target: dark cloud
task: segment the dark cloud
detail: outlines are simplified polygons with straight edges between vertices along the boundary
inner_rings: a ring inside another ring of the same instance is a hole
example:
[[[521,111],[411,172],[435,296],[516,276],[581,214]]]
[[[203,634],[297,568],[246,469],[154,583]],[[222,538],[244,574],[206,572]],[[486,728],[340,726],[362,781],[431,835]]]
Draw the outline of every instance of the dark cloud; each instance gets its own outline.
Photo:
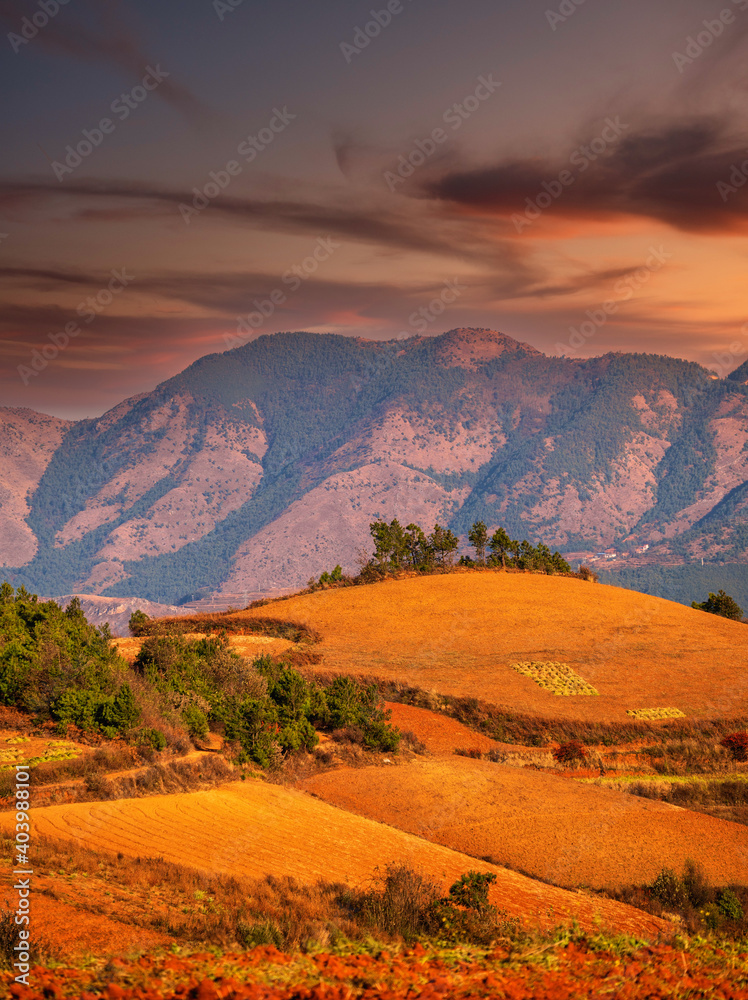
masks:
[[[695,232],[740,231],[748,220],[748,202],[744,188],[723,198],[717,182],[729,183],[733,168],[748,161],[748,139],[729,135],[724,121],[712,117],[680,123],[674,122],[637,130],[629,128],[594,161],[586,152],[575,152],[574,160],[507,159],[488,167],[451,171],[425,185],[422,193],[456,207],[508,217],[524,214],[528,198],[533,199],[555,185],[562,170],[570,171],[574,181],[564,187],[547,211],[555,216],[586,219],[619,216],[637,216],[664,222],[680,230]],[[583,145],[594,156],[594,148],[592,135]]]
[[[412,251],[466,259],[487,265],[521,266],[523,252],[487,229],[482,231],[479,222],[468,222],[457,215],[427,213],[416,205],[408,212],[384,207],[370,199],[370,205],[362,204],[360,198],[336,204],[278,198],[233,197],[223,194],[212,201],[201,217],[192,217],[190,224],[196,226],[220,218],[256,228],[294,234],[330,235],[360,243],[373,243],[393,250]],[[195,192],[122,181],[70,180],[63,185],[47,179],[0,182],[0,207],[49,203],[66,203],[66,218],[110,222],[117,218],[128,222],[139,214],[152,219],[155,211],[182,223],[179,205],[192,206]],[[102,200],[103,208],[91,207],[91,199]],[[87,202],[76,207],[77,200]]]

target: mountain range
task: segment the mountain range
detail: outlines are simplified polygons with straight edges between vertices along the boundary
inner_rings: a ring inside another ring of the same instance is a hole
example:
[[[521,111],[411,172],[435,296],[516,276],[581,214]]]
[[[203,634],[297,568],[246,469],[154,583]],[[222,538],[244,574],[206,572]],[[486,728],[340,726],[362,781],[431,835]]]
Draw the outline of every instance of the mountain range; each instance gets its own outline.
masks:
[[[0,408],[0,563],[9,581],[47,595],[77,592],[120,597],[137,596],[172,604],[210,594],[254,593],[296,587],[338,563],[350,571],[371,551],[368,523],[379,518],[448,525],[464,539],[475,519],[584,559],[608,548],[610,567],[628,570],[689,565],[744,567],[748,560],[748,363],[723,380],[696,363],[648,354],[610,354],[589,359],[550,356],[491,329],[456,329],[442,335],[384,342],[308,333],[274,333],[225,353],[206,356],[153,390],[122,402],[99,418],[69,421],[24,409]]]

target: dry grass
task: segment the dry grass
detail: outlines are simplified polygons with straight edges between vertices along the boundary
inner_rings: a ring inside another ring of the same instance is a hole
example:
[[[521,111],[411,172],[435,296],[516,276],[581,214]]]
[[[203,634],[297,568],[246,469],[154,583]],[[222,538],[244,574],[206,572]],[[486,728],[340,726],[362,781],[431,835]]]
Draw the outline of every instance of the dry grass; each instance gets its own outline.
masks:
[[[261,635],[229,635],[229,649],[242,656],[251,659],[267,654],[274,656],[282,655],[295,648],[294,643],[287,639]],[[114,644],[125,659],[131,663],[135,660],[145,639],[138,637],[114,638]],[[190,639],[203,638],[206,633],[195,633],[187,633],[185,638]]]
[[[425,874],[444,891],[463,873],[476,867],[474,858],[336,808],[303,793],[256,781],[223,786],[220,790],[119,801],[40,808],[35,810],[35,836],[69,840],[93,850],[139,857],[161,857],[168,863],[186,866],[210,876],[232,876],[240,880],[290,877],[308,885],[320,880],[339,882],[355,888],[365,887],[377,865],[382,871],[393,859]],[[608,926],[623,932],[650,935],[660,928],[635,911],[615,906],[608,901],[583,898],[486,863],[479,866],[498,875],[491,901],[528,924],[548,927],[576,919],[582,927],[593,928],[598,917]],[[0,828],[8,832],[14,817],[0,814]],[[408,768],[380,768],[385,778]]]
[[[699,857],[715,885],[748,880],[748,830],[720,820],[548,773],[455,756],[417,762],[387,771],[371,767],[356,772],[354,781],[350,772],[337,770],[308,780],[302,786],[339,807],[387,823],[475,857],[491,859],[557,885],[602,887],[650,881],[664,864],[679,868],[688,856]]]
[[[322,670],[380,677],[385,680],[460,698],[472,698],[522,714],[592,722],[625,722],[627,710],[641,701],[644,691],[650,704],[672,705],[691,718],[710,718],[748,713],[748,630],[744,625],[644,594],[570,578],[486,571],[380,582],[372,585],[323,591],[284,599],[273,604],[277,616],[321,634]],[[514,671],[510,664],[525,661],[565,662],[599,691],[599,698],[557,698]],[[262,609],[248,610],[224,617],[234,627],[261,627]]]
[[[676,708],[643,708],[637,709],[627,710],[627,715],[635,719],[645,721],[655,721],[676,718],[685,718],[684,712]]]
[[[512,668],[519,673],[531,679],[542,688],[558,696],[596,696],[600,693],[576,673],[568,664],[551,662],[531,661],[512,664]]]

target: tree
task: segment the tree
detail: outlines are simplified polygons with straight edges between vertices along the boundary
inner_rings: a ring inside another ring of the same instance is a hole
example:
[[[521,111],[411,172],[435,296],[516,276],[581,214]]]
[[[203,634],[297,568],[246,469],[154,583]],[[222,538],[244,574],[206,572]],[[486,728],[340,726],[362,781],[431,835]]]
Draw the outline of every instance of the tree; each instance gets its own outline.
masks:
[[[449,529],[442,528],[437,522],[429,539],[429,543],[436,554],[439,562],[441,566],[451,565],[454,552],[457,550],[459,543],[457,536]]]
[[[408,551],[407,537],[396,517],[390,524],[380,520],[370,524],[370,531],[375,543],[375,557],[378,561],[380,570],[386,573],[389,568],[399,568],[404,560]]]
[[[129,621],[129,629],[132,636],[137,637],[148,635],[148,627],[152,620],[142,610],[138,609],[131,614]]]
[[[415,523],[411,523],[406,526],[405,542],[409,556],[413,569],[417,569],[420,566],[427,564],[429,560],[428,543],[427,539],[421,527]]]
[[[710,613],[733,620],[740,621],[743,616],[743,611],[733,598],[720,589],[717,594],[709,593],[708,599],[702,603],[692,602],[692,607]]]
[[[473,524],[468,534],[468,540],[475,547],[477,561],[481,564],[485,562],[485,553],[488,536],[487,528],[484,522],[478,521]]]
[[[506,568],[506,556],[514,544],[506,531],[502,528],[498,528],[491,537],[488,544],[491,551],[492,555],[496,560],[501,562],[502,567]]]

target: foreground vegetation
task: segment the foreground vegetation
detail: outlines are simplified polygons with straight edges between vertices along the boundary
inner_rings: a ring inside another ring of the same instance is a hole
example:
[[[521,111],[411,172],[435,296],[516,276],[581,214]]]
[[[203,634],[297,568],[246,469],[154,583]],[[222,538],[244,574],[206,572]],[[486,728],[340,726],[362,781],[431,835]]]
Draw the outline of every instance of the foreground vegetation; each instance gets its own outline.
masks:
[[[119,656],[107,626],[96,628],[87,622],[75,598],[64,611],[54,601],[42,602],[22,588],[16,594],[6,582],[0,590],[0,703],[30,714],[37,725],[53,723],[60,734],[75,733],[101,740],[121,740],[144,750],[186,752],[192,740],[204,739],[210,731],[220,733],[233,745],[235,762],[271,767],[297,751],[309,751],[319,742],[315,729],[345,733],[348,739],[370,749],[397,751],[400,735],[388,722],[377,688],[342,676],[323,684],[305,679],[299,671],[266,655],[251,662],[231,651],[226,633],[192,641],[179,634],[156,635],[146,638],[132,668]]]
[[[630,889],[628,895],[646,895],[652,911],[671,910],[673,933],[654,943],[604,932],[584,933],[573,927],[534,931],[507,919],[487,902],[490,878],[477,871],[467,872],[444,894],[418,872],[398,864],[374,875],[370,885],[356,889],[327,881],[305,886],[289,878],[266,878],[251,884],[154,860],[97,854],[68,843],[45,841],[40,844],[41,873],[45,875],[45,898],[71,900],[90,913],[101,913],[125,925],[163,932],[174,942],[160,953],[138,957],[64,960],[55,942],[35,940],[29,990],[13,994],[28,1000],[85,996],[99,1000],[164,1000],[177,996],[231,1000],[337,1000],[341,998],[532,997],[558,998],[611,995],[635,998],[748,998],[748,943],[715,934],[729,925],[738,930],[743,903],[735,892],[710,888],[693,864],[680,877],[664,869],[650,886]],[[0,961],[7,967],[15,936],[7,933],[8,917],[0,920]],[[685,906],[694,910],[688,920],[675,919]],[[12,972],[0,973],[0,983],[12,984]],[[701,920],[701,932],[694,933],[693,920]]]

